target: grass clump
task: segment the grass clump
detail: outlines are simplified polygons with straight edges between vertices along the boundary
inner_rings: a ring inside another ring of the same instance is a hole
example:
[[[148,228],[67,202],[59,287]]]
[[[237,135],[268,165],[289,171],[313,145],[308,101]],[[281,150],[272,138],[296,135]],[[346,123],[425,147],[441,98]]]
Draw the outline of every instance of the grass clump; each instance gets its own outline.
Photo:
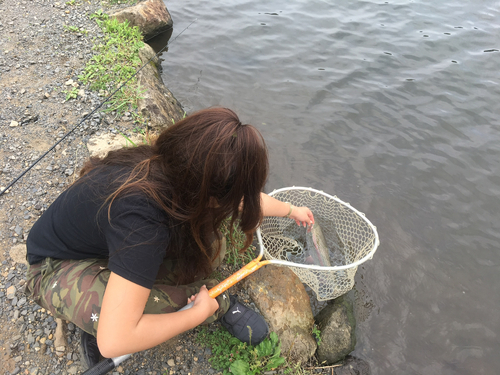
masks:
[[[322,339],[321,336],[321,331],[317,325],[315,323],[312,329],[312,334],[316,341],[318,346],[322,345],[321,344]]]
[[[79,91],[77,87],[71,87],[64,91],[63,91],[66,95],[66,101],[70,100],[71,99],[75,99],[78,97],[78,93]]]
[[[82,29],[76,26],[66,25],[64,25],[64,29],[69,32],[77,33],[85,35],[89,34],[88,33],[88,31],[82,28]]]
[[[239,226],[238,220],[236,220],[232,228],[230,227],[231,219],[230,217],[223,221],[221,232],[226,239],[226,252],[225,263],[237,267],[246,264],[253,259],[256,249],[252,244],[245,252],[241,253],[240,251],[243,247],[246,240],[246,236],[241,230]]]
[[[111,18],[100,10],[91,16],[98,24],[104,35],[101,39],[96,40],[93,49],[97,51],[87,64],[83,72],[78,78],[84,84],[88,84],[90,89],[101,93],[108,94],[115,90],[122,84],[127,81],[129,82],[118,91],[109,102],[106,112],[116,111],[118,116],[126,110],[136,110],[141,91],[138,85],[137,79],[134,75],[141,64],[141,60],[139,56],[139,51],[144,45],[139,27],[131,27],[127,21],[119,22],[115,18]]]
[[[214,332],[210,332],[206,327],[202,327],[196,339],[200,344],[210,347],[212,352],[212,356],[209,361],[214,369],[221,371],[226,375],[232,374],[239,375],[252,375],[261,374],[279,367],[287,361],[281,355],[281,344],[276,333],[271,332],[270,337],[266,339],[257,346],[253,346],[242,342],[233,336],[221,326]]]

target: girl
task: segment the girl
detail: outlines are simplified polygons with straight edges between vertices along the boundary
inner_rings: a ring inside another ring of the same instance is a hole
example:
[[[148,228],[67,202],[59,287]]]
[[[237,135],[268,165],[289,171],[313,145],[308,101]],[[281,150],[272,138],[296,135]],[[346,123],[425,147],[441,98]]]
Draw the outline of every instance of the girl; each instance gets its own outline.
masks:
[[[238,217],[241,230],[246,234],[245,249],[251,244],[254,232],[264,216],[287,216],[304,226],[315,221],[308,207],[295,207],[261,193],[267,178],[268,162],[266,146],[260,133],[251,125],[242,125],[234,111],[223,108],[212,108],[197,112],[165,130],[153,144],[112,151],[104,159],[92,158],[83,166],[80,179],[58,197],[31,229],[27,242],[29,264],[27,290],[35,301],[54,315],[72,322],[83,330],[82,339],[85,360],[90,367],[99,361],[99,349],[104,357],[114,357],[148,349],[200,324],[220,319],[230,332],[241,340],[257,344],[265,338],[268,328],[262,317],[225,293],[215,299],[209,298],[208,291],[218,281],[205,279],[223,258],[224,243],[219,229],[223,220],[230,216],[233,223]],[[192,300],[195,304],[190,310],[176,311]]]

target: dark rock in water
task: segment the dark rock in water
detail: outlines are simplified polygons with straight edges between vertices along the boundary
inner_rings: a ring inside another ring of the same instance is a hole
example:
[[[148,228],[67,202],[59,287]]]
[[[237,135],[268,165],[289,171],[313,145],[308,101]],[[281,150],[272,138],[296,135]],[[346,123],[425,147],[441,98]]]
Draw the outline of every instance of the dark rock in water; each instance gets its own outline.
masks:
[[[134,6],[123,9],[109,15],[115,18],[122,22],[128,20],[131,26],[138,26],[145,40],[147,40],[155,36],[172,28],[173,22],[169,13],[163,1],[159,0],[147,0]]]
[[[355,330],[356,323],[354,314],[353,305],[349,298],[343,296],[334,300],[323,309],[315,318],[321,332],[321,344],[319,345],[317,353],[319,362],[322,363],[333,364],[343,359],[353,351],[356,343]]]
[[[367,362],[361,359],[351,356],[347,356],[344,360],[342,366],[334,368],[334,375],[371,375],[371,371],[369,366]]]

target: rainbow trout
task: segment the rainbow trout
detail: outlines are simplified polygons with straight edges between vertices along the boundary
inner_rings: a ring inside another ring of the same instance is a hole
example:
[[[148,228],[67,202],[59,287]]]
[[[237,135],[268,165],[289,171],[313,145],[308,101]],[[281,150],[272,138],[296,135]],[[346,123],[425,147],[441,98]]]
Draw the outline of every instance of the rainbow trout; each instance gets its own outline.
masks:
[[[308,228],[306,235],[306,242],[307,246],[305,262],[311,264],[327,267],[331,266],[330,260],[330,256],[325,239],[319,224],[316,223]]]

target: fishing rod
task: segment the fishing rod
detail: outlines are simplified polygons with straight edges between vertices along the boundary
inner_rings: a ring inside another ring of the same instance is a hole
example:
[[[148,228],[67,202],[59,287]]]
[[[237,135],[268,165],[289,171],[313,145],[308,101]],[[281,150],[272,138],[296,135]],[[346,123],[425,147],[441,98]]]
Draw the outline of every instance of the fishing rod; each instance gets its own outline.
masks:
[[[113,92],[103,101],[94,109],[88,114],[74,127],[69,131],[58,141],[43,154],[33,163],[17,177],[6,187],[0,192],[0,197],[4,194],[27,173],[39,162],[45,157],[52,151],[64,140],[77,129],[106,103],[147,65],[154,59],[158,57],[162,52],[194,23],[198,19],[194,19],[191,23],[182,30],[175,38],[170,41],[143,65],[130,77],[125,81]],[[151,38],[147,39],[150,40]]]

